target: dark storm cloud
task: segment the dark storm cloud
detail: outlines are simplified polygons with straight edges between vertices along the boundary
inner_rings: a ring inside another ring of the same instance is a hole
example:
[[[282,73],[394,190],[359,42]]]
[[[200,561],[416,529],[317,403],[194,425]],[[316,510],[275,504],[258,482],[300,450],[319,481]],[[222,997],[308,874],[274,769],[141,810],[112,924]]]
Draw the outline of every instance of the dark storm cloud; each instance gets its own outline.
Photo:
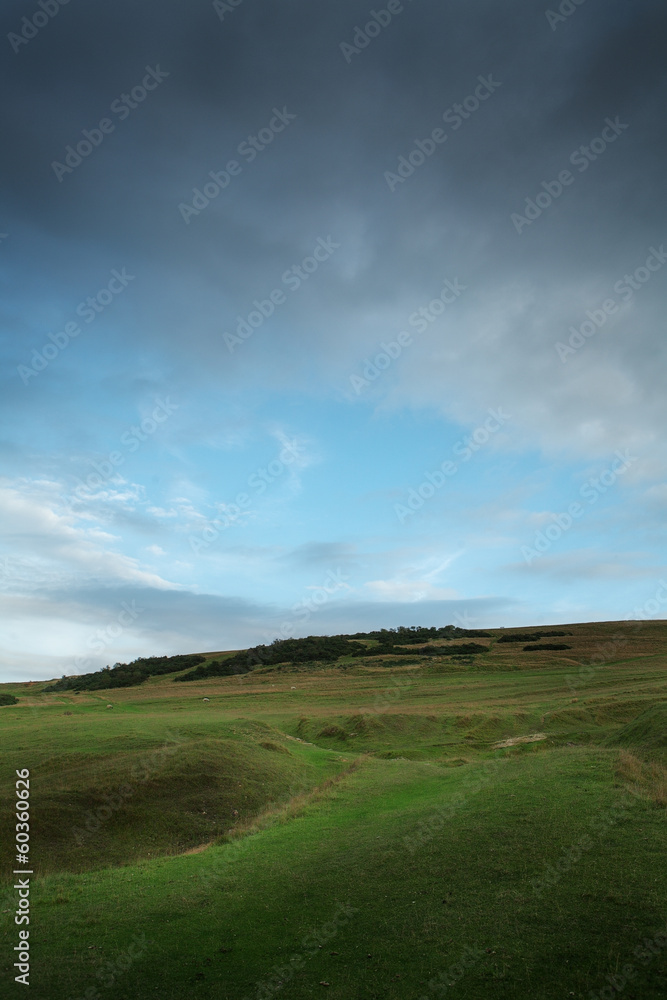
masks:
[[[4,176],[16,213],[56,236],[91,241],[109,252],[123,249],[135,259],[163,259],[213,282],[218,259],[233,247],[235,259],[218,278],[218,287],[231,289],[252,258],[258,286],[336,219],[331,203],[361,214],[373,224],[369,240],[378,259],[365,294],[370,296],[401,280],[412,283],[398,235],[415,228],[430,209],[459,240],[468,230],[506,221],[550,174],[566,166],[570,152],[599,133],[606,116],[619,115],[630,123],[632,138],[612,163],[599,163],[598,186],[613,182],[615,205],[605,204],[605,235],[620,234],[629,220],[656,219],[650,180],[658,180],[663,135],[648,125],[663,96],[662,51],[666,15],[657,3],[612,3],[601,13],[592,0],[552,33],[540,5],[530,2],[435,5],[415,0],[347,64],[339,48],[369,16],[363,3],[268,5],[247,0],[221,21],[210,3],[70,4],[15,55],[8,44],[3,73],[5,103],[3,134],[8,137]],[[444,110],[473,92],[479,75],[492,75],[502,86],[450,139],[438,158],[389,197],[382,174],[439,124]],[[231,188],[186,229],[176,207],[234,155],[239,142],[268,123],[274,106],[290,108],[297,121],[235,179]],[[148,64],[170,75],[124,122],[111,115],[116,130],[59,185],[49,165],[108,113],[112,102],[141,82]],[[511,229],[504,225],[492,254],[502,270],[501,244],[512,245],[514,261],[533,251],[519,246]],[[579,231],[574,257],[605,243],[571,215],[571,228]],[[17,27],[28,5],[11,4],[3,13],[2,35]],[[472,233],[454,255],[458,261],[480,251]],[[568,196],[590,205],[590,193],[581,181]]]
[[[108,345],[132,353],[137,378],[160,357],[164,371],[185,394],[201,379],[218,384],[307,388],[325,378],[339,394],[359,359],[417,307],[430,301],[446,276],[460,277],[470,290],[450,324],[458,342],[445,362],[427,341],[407,366],[401,390],[409,400],[440,398],[453,370],[460,370],[459,384],[474,383],[473,410],[503,397],[531,433],[574,437],[599,402],[593,374],[591,398],[583,397],[554,353],[554,345],[585,313],[667,233],[663,187],[665,139],[661,123],[666,88],[663,53],[667,11],[654,1],[579,4],[565,20],[551,25],[542,4],[524,0],[500,6],[490,0],[442,4],[408,0],[371,39],[356,31],[375,19],[361,2],[268,4],[250,0],[217,14],[214,4],[70,2],[27,40],[15,53],[10,40],[34,9],[24,2],[4,5],[0,28],[7,49],[2,63],[5,213],[4,261],[33,301],[58,290],[60,317],[28,323],[10,313],[12,376],[30,348],[105,282],[112,268],[126,266],[135,277]],[[621,418],[643,440],[664,409],[653,397],[665,349],[658,333],[661,287],[658,280],[642,291],[632,337],[609,336],[605,385],[625,380],[641,404]],[[271,339],[262,331],[233,352],[222,341],[273,289],[287,295],[271,318]],[[398,184],[385,177],[442,123],[448,108],[447,141]],[[106,117],[114,127],[71,173],[55,173],[52,165]],[[329,237],[340,245],[312,278],[287,291],[282,277]],[[178,205],[187,205],[232,158],[241,165],[226,189],[185,221]],[[550,199],[542,188],[569,167],[574,180],[518,234],[510,219],[526,212],[526,199]],[[248,163],[238,145],[276,121],[275,110],[295,117]],[[604,152],[570,163],[570,155],[601,135],[613,135]],[[162,79],[135,107],[122,103],[150,72]],[[453,390],[450,416],[471,419],[467,412]],[[480,79],[488,81],[486,98],[476,102]],[[623,431],[615,427],[607,437],[619,444]]]

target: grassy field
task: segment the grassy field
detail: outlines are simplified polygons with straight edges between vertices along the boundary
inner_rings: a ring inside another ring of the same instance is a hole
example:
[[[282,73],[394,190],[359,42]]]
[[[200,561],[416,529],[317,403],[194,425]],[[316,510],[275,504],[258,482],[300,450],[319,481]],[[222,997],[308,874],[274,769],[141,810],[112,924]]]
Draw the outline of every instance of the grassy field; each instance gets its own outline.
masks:
[[[667,995],[667,779],[667,621],[562,625],[567,651],[523,651],[523,644],[480,639],[488,650],[474,658],[450,659],[443,655],[352,659],[330,667],[264,668],[247,675],[175,685],[170,675],[114,692],[44,694],[45,683],[0,685],[20,702],[0,709],[0,855],[2,930],[0,961],[8,997],[22,988],[13,982],[16,894],[14,888],[14,769],[30,768],[32,889],[30,904],[31,995],[42,1000],[182,1000],[262,1000],[326,996],[340,1000],[418,1000],[436,998],[538,1000],[622,996],[628,1000],[650,1000]]]

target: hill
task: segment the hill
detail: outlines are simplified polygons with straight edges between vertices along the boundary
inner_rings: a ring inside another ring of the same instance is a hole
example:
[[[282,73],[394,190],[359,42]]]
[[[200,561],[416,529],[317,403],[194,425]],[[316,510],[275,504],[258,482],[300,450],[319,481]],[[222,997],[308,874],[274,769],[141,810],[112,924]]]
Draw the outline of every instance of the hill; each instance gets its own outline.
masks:
[[[623,999],[652,1000],[665,995],[665,949],[656,943],[665,929],[665,754],[667,621],[562,625],[458,635],[363,634],[338,638],[349,645],[336,659],[279,659],[243,672],[173,683],[193,670],[237,656],[238,652],[197,652],[198,665],[147,676],[141,684],[105,690],[54,688],[50,682],[0,686],[19,701],[0,707],[0,788],[4,805],[0,813],[4,972],[9,977],[17,931],[14,922],[15,769],[30,768],[33,940],[31,990],[37,1000],[66,1000],[143,997],[268,1000],[281,994],[299,1000],[323,994],[342,1000],[436,998],[450,989],[465,999],[595,997],[623,977]],[[567,633],[567,650],[549,649],[554,631]],[[468,641],[483,648],[474,654],[459,651]]]

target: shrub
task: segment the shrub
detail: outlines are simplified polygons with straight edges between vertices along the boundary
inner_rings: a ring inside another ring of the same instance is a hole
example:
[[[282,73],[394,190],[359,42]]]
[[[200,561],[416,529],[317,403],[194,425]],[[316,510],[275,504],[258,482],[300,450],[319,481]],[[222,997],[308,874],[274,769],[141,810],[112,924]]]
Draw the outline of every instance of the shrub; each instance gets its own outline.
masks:
[[[561,631],[554,630],[550,631],[542,631],[534,633],[521,633],[503,634],[498,640],[499,643],[518,642],[533,642],[547,637],[551,637],[571,635],[571,633]]]
[[[416,651],[425,656],[447,656],[470,655],[478,654],[487,651],[487,647],[476,643],[464,643],[441,647],[431,646],[423,647]]]
[[[184,669],[203,662],[205,658],[199,654],[181,654],[170,657],[148,657],[138,658],[128,664],[116,663],[112,668],[108,666],[97,672],[67,677],[63,676],[59,681],[44,690],[48,692],[98,690],[138,685],[142,683],[150,676],[158,675]]]
[[[568,645],[564,644],[550,644],[547,643],[543,644],[530,644],[523,647],[523,651],[550,650],[567,650],[572,648]]]
[[[240,651],[222,661],[213,661],[174,680],[183,681],[191,681],[213,676],[224,676],[232,674],[246,673],[258,667],[271,666],[283,663],[295,665],[316,662],[331,663],[346,655],[364,655],[367,649],[361,643],[349,641],[346,636],[310,636],[297,639],[276,640],[269,645],[259,645],[244,651]]]
[[[251,668],[238,663],[235,655],[225,660],[214,660],[201,664],[187,674],[173,679],[178,682],[199,680],[222,676],[230,676],[236,674],[247,673]]]

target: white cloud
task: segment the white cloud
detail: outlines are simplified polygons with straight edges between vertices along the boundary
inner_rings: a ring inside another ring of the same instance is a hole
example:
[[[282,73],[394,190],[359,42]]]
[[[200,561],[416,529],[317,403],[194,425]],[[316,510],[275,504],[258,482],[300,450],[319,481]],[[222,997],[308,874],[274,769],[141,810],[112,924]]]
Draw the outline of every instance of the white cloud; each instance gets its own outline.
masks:
[[[463,553],[459,552],[442,558],[430,557],[413,566],[404,565],[392,578],[368,581],[364,585],[364,590],[378,600],[384,601],[413,602],[439,600],[456,600],[460,596],[455,589],[438,586],[434,581]]]
[[[377,580],[365,582],[364,586],[371,596],[381,601],[402,602],[412,603],[428,600],[455,600],[460,597],[454,589],[449,589],[436,587],[426,581],[410,580]]]
[[[177,585],[142,567],[138,560],[112,549],[119,538],[89,524],[90,517],[82,517],[63,503],[53,483],[43,483],[21,480],[12,482],[4,481],[0,486],[0,535],[5,549],[11,557],[16,553],[20,558],[21,573],[24,577],[32,566],[42,579],[44,569],[62,583],[66,578],[84,581],[122,582],[164,589],[175,589]],[[20,564],[10,558],[6,569],[7,575]]]
[[[665,571],[665,567],[645,564],[650,557],[649,553],[633,552],[619,553],[610,557],[610,552],[589,548],[554,554],[546,554],[533,559],[529,565],[526,561],[516,563],[504,568],[526,573],[569,579],[573,582],[583,579],[596,580],[625,580],[658,579]]]
[[[460,299],[450,317],[445,316],[415,342],[396,365],[396,380],[387,380],[386,407],[432,406],[465,425],[473,425],[488,408],[500,404],[513,415],[509,444],[516,450],[533,446],[552,456],[604,458],[619,448],[629,448],[639,456],[639,464],[632,474],[650,476],[667,469],[667,453],[662,428],[667,417],[667,398],[654,392],[654,372],[665,359],[666,345],[658,343],[650,303],[638,302],[633,319],[619,318],[616,333],[601,332],[564,365],[559,359],[553,345],[565,338],[575,318],[598,303],[590,296],[588,276],[565,284],[561,268],[546,276],[536,271],[524,286],[491,283],[489,274],[479,274],[485,295]],[[629,355],[625,346],[630,335],[638,348]]]

